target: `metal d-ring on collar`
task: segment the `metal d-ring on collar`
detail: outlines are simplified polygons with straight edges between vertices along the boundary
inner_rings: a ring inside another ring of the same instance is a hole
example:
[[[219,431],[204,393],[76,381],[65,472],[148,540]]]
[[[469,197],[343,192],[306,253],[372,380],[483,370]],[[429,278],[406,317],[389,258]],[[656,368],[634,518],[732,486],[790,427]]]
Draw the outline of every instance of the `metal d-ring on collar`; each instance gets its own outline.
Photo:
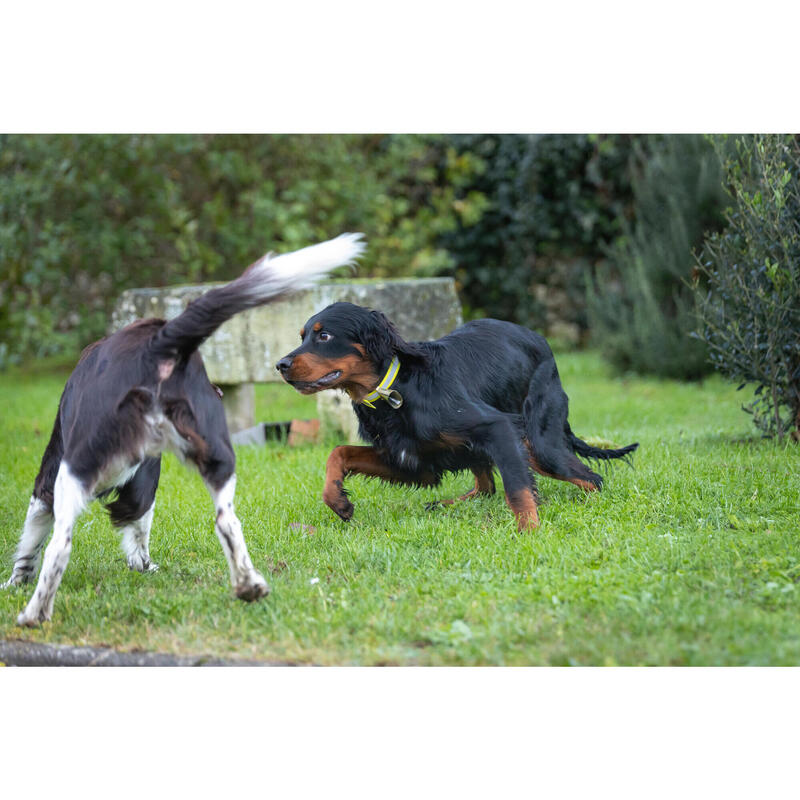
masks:
[[[392,384],[398,375],[400,367],[399,359],[395,355],[386,374],[375,390],[374,390],[360,401],[371,408],[375,408],[374,402],[380,398],[384,399],[393,409],[397,409],[401,407],[403,403],[403,399],[400,393],[396,390],[389,390]]]

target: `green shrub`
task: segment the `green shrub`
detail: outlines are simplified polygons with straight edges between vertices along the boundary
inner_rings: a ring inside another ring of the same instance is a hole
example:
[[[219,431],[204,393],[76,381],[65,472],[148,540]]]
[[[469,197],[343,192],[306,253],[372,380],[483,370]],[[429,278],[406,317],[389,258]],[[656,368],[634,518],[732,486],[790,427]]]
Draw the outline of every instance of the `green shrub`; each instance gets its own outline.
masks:
[[[725,176],[732,204],[727,213],[727,228],[707,238],[699,269],[707,284],[697,286],[702,332],[699,337],[707,344],[713,366],[727,377],[744,385],[755,384],[755,400],[745,409],[752,413],[754,423],[763,433],[781,438],[791,429],[795,439],[800,438],[800,139],[796,136],[761,135],[737,140],[735,151],[725,159]],[[717,148],[724,149],[724,140],[717,139]]]
[[[598,269],[588,294],[588,308],[592,340],[617,369],[681,379],[696,379],[710,370],[704,342],[690,337],[696,326],[695,303],[690,283],[695,263],[693,251],[702,244],[704,231],[721,227],[725,200],[720,159],[709,141],[698,135],[649,136],[637,143],[633,187],[633,220],[624,224],[625,234],[609,252],[609,264]]]
[[[482,197],[462,189],[482,166],[479,159],[455,152],[443,137],[367,135],[343,136],[283,135],[258,136],[140,135],[49,136],[0,136],[0,365],[27,357],[74,351],[104,333],[110,310],[118,294],[128,287],[229,279],[270,248],[283,252],[351,230],[365,231],[370,246],[358,273],[379,276],[430,274],[451,268],[452,258],[437,240],[460,221],[473,222],[482,212]]]
[[[567,321],[585,329],[585,278],[595,261],[602,257],[604,247],[619,235],[630,197],[627,174],[631,137],[588,135],[456,135],[450,139],[459,152],[479,157],[485,165],[472,182],[462,186],[462,193],[473,192],[485,198],[486,208],[478,219],[459,218],[457,226],[439,239],[456,262],[455,275],[468,316],[493,316],[542,329],[546,325],[549,301],[557,291],[562,299],[557,313]]]

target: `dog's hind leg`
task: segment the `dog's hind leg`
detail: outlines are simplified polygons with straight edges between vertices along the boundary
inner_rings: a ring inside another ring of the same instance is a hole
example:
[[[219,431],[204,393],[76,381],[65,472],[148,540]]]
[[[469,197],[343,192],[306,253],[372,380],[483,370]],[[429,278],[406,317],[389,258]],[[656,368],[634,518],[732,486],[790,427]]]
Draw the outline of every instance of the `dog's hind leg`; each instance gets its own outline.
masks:
[[[473,440],[489,455],[497,466],[503,481],[507,504],[514,514],[519,531],[535,529],[539,526],[538,501],[535,478],[528,468],[523,452],[523,446],[519,439],[519,432],[506,416],[483,419],[474,426],[472,433]]]
[[[529,462],[532,468],[543,475],[570,482],[588,491],[599,490],[602,486],[602,477],[588,468],[575,454],[569,438],[568,413],[568,398],[562,387],[554,359],[548,359],[540,364],[534,372],[529,385],[529,390],[523,406],[523,417],[528,440]]]
[[[457,498],[453,498],[435,501],[428,504],[428,508],[433,508],[438,505],[450,505],[456,502],[475,498],[481,496],[492,496],[496,491],[494,479],[491,468],[485,469],[476,468],[472,470],[475,477],[475,485],[473,489]]]
[[[53,536],[45,552],[42,569],[33,595],[17,621],[19,625],[34,626],[51,618],[54,598],[66,568],[70,555],[74,522],[85,507],[90,497],[84,486],[71,472],[67,463],[62,461],[55,481],[54,494],[54,512],[55,522]]]
[[[543,476],[572,483],[587,492],[594,492],[600,490],[600,485],[584,478],[579,477],[554,474],[544,470],[536,459],[536,457],[529,443],[526,443],[529,451],[529,464],[537,473]]]
[[[39,497],[32,496],[29,505],[22,534],[15,553],[13,570],[10,578],[1,587],[5,588],[29,582],[35,574],[44,542],[51,529],[54,519],[52,511]]]
[[[122,532],[121,545],[130,569],[143,573],[157,570],[159,566],[151,561],[149,551],[149,540],[154,511],[155,495],[160,475],[160,457],[150,457],[144,461],[131,479],[119,489],[117,498],[107,506],[113,523]]]
[[[150,506],[140,518],[121,527],[121,545],[126,557],[127,564],[130,569],[142,573],[158,571],[158,565],[151,560],[149,550],[149,540],[154,512],[155,499]]]
[[[41,465],[36,478],[23,529],[15,554],[12,575],[0,588],[4,588],[29,582],[33,578],[38,566],[43,545],[51,529],[54,519],[53,512],[54,486],[61,462],[63,451],[60,422],[60,408],[59,408],[49,442],[43,455]]]
[[[207,487],[212,498],[216,513],[216,532],[229,565],[231,580],[236,596],[247,601],[254,601],[269,594],[269,588],[263,577],[254,567],[251,561],[242,532],[241,524],[234,511],[233,502],[235,490],[236,477],[234,473],[218,488],[211,482],[207,480]]]
[[[187,377],[185,387],[191,388],[192,405],[184,398],[172,403],[166,414],[189,449],[189,458],[194,461],[210,494],[215,510],[215,530],[228,563],[232,586],[237,597],[247,601],[254,601],[269,594],[269,587],[261,574],[253,567],[243,535],[241,524],[234,510],[234,498],[236,482],[234,452],[230,442],[222,403],[200,364],[199,370]]]

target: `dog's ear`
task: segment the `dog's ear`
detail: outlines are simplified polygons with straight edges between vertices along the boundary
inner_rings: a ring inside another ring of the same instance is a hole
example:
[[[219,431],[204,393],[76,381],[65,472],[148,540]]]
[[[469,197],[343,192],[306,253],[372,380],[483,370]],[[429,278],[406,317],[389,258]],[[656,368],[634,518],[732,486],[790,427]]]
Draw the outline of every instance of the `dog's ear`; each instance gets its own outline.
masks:
[[[405,341],[397,331],[393,323],[380,311],[370,311],[363,328],[360,332],[361,343],[364,347],[368,356],[374,363],[379,364],[391,359],[395,354],[410,360],[425,360],[426,356],[422,349]]]
[[[370,311],[364,320],[363,326],[359,333],[359,339],[371,361],[378,365],[392,358],[394,353],[393,345],[398,337],[393,325],[381,311]]]

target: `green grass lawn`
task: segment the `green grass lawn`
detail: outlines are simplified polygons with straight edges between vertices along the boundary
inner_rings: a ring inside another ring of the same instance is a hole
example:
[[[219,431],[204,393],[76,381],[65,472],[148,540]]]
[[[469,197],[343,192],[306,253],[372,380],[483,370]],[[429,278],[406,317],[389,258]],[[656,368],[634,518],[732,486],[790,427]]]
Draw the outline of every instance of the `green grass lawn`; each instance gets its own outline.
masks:
[[[348,484],[357,510],[351,524],[342,523],[321,502],[326,446],[238,448],[238,508],[253,561],[271,583],[272,595],[258,604],[245,604],[232,597],[226,564],[213,529],[212,506],[199,477],[165,455],[150,549],[161,570],[148,576],[127,571],[116,534],[98,502],[78,522],[70,563],[56,598],[53,622],[31,631],[17,628],[14,621],[32,592],[31,585],[0,592],[0,638],[326,664],[656,664],[800,664],[800,538],[798,534],[798,447],[756,439],[740,406],[744,397],[715,377],[700,386],[653,380],[611,378],[597,354],[562,354],[557,361],[571,404],[570,422],[578,435],[641,444],[632,469],[620,463],[607,471],[606,490],[590,497],[565,483],[539,477],[542,526],[533,534],[519,535],[501,494],[426,512],[425,503],[472,488],[471,475],[452,476],[437,490],[413,490],[352,478]],[[0,582],[6,580],[34,480],[67,372],[52,369],[0,374]],[[258,389],[259,419],[314,416],[315,404],[281,385]]]

